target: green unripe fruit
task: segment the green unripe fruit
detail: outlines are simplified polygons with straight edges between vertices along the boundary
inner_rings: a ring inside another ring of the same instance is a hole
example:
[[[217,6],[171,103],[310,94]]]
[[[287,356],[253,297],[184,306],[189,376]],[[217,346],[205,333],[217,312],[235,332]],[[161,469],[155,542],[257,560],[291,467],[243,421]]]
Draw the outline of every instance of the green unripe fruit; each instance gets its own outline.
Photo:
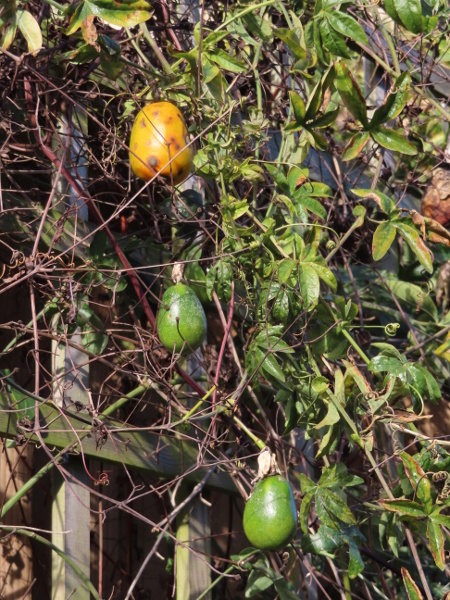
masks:
[[[186,284],[178,283],[166,291],[163,296],[157,318],[157,330],[161,342],[169,352],[180,352],[184,346],[183,354],[186,354],[197,349],[203,342],[206,336],[207,326],[206,317],[202,305],[194,292]]]
[[[243,525],[245,533],[252,546],[261,550],[279,550],[285,547],[292,539],[296,532],[298,524],[298,516],[293,494],[291,487],[287,480],[279,475],[274,475],[266,478],[257,483],[245,506],[243,517]]]

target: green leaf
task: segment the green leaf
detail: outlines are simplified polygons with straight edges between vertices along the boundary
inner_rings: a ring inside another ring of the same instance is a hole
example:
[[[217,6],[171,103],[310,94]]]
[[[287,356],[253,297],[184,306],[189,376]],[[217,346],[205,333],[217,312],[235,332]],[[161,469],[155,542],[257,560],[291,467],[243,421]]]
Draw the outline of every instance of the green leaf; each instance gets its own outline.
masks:
[[[304,103],[301,97],[293,91],[289,91],[290,100],[294,115],[295,123],[299,125],[303,125],[306,111]]]
[[[323,128],[327,127],[336,121],[340,111],[339,107],[326,113],[318,117],[312,121],[307,123],[307,127],[311,130],[315,128]]]
[[[238,200],[229,196],[227,197],[228,203],[224,202],[222,205],[228,212],[231,219],[235,221],[244,215],[248,213],[249,208],[247,200],[243,199],[244,200]]]
[[[207,35],[203,38],[202,43],[203,50],[210,48],[215,49],[221,41],[227,37],[228,32],[224,31],[211,31],[213,32],[206,31]],[[198,46],[200,41],[201,23],[199,20],[194,27],[194,35],[197,46]],[[205,29],[203,24],[203,33],[205,36]],[[198,48],[197,50],[197,56],[198,54]]]
[[[320,283],[318,274],[315,268],[310,264],[304,264],[300,263],[298,270],[299,284],[301,293],[306,310],[312,310],[317,304],[320,292]]]
[[[367,110],[365,101],[363,95],[359,86],[351,74],[346,64],[341,61],[341,62],[336,63],[335,68],[336,75],[335,84],[336,88],[339,93],[346,108],[358,119],[365,129],[368,129],[369,125],[367,117]]]
[[[379,207],[385,214],[390,215],[396,209],[396,205],[394,201],[385,194],[377,190],[367,189],[351,189],[353,194],[359,197],[364,198],[370,195],[372,200],[376,202]]]
[[[209,269],[206,279],[206,291],[209,299],[212,300],[213,293],[215,290],[219,298],[219,299],[229,301],[231,298],[231,282],[233,279],[233,271],[231,265],[224,260],[219,260],[213,267]]]
[[[326,210],[319,201],[314,198],[302,194],[293,196],[294,205],[296,206],[297,210],[299,210],[303,207],[315,215],[323,219],[326,219]]]
[[[442,515],[439,511],[448,508],[444,506],[446,505],[436,505],[431,513],[429,518],[433,520],[435,524],[441,525],[449,529],[450,525],[450,516]]]
[[[308,100],[305,120],[308,122],[315,118],[323,102],[325,92],[330,87],[332,82],[334,79],[334,69],[330,66],[321,78],[317,83],[311,93]]]
[[[322,394],[328,390],[330,384],[327,378],[323,376],[316,376],[311,383],[311,387],[313,391],[317,394]]]
[[[319,29],[321,38],[323,45],[332,55],[346,58],[350,58],[350,54],[346,43],[339,33],[334,30],[327,19],[321,19],[319,23]]]
[[[242,64],[238,59],[230,55],[224,50],[220,48],[215,48],[213,52],[208,53],[209,59],[223,69],[230,72],[235,73],[242,73],[246,71],[247,67]]]
[[[322,427],[334,425],[340,421],[340,416],[333,402],[328,403],[328,410],[325,416],[319,423],[314,426],[314,429],[321,429]]]
[[[280,283],[286,283],[290,277],[293,270],[299,262],[292,259],[283,259],[280,263],[278,269],[278,278]]]
[[[349,15],[336,10],[327,12],[326,17],[333,28],[340,34],[362,44],[368,44],[367,36],[362,28],[356,20]]]
[[[9,399],[5,401],[11,404],[11,408],[16,411],[20,410],[19,417],[25,417],[32,421],[35,416],[35,400],[31,398],[25,393],[15,388],[8,380],[7,376],[14,381],[11,376],[9,369],[5,369],[0,375],[5,384]],[[4,388],[0,393],[0,398],[4,393]]]
[[[394,224],[399,233],[405,240],[421,264],[428,273],[433,273],[433,260],[432,253],[423,241],[417,229],[413,226],[403,222],[397,221]]]
[[[89,17],[98,17],[111,24],[116,26],[129,28],[146,21],[151,17],[150,4],[144,0],[122,0],[120,3],[113,0],[80,0],[80,2],[69,6],[67,11],[71,16],[68,28],[66,34],[71,35],[77,31]]]
[[[407,98],[411,81],[411,78],[408,71],[406,71],[398,77],[382,105],[376,109],[371,120],[370,125],[371,129],[390,121],[397,117],[402,111],[406,103]]]
[[[242,20],[248,28],[251,33],[257,37],[266,42],[271,42],[273,38],[272,28],[270,21],[264,18],[255,12],[251,12],[246,14],[241,17]]]
[[[383,128],[380,127],[375,129],[371,130],[371,134],[375,141],[381,146],[390,150],[412,156],[418,153],[416,147],[406,140],[400,129],[396,130]]]
[[[32,55],[36,56],[42,47],[42,33],[39,24],[33,15],[27,11],[23,10],[17,10],[17,24],[28,45],[28,50]]]
[[[433,518],[429,517],[427,524],[427,537],[430,545],[430,549],[434,559],[436,565],[441,571],[445,570],[446,566],[444,542],[444,538],[442,530],[439,524],[435,522]]]
[[[303,493],[307,493],[314,490],[315,491],[317,486],[315,482],[313,481],[303,473],[299,473],[297,476],[300,482],[300,486]]]
[[[438,309],[432,298],[429,294],[427,289],[408,281],[399,280],[395,277],[384,276],[384,282],[390,293],[400,300],[401,304],[405,303],[409,305],[416,313],[429,316],[433,321],[438,322],[439,318]]]
[[[337,462],[328,467],[324,467],[318,483],[319,487],[325,487],[343,489],[343,488],[362,484],[364,480],[358,476],[349,474],[345,464],[341,462]]]
[[[423,597],[418,586],[413,580],[406,568],[402,567],[401,570],[403,581],[409,600],[423,600]]]
[[[396,23],[401,24],[401,21],[399,16],[395,7],[394,0],[384,0],[384,9],[386,12]]]
[[[205,56],[203,56],[203,77],[202,82],[206,87],[209,92],[214,99],[220,102],[224,102],[224,80],[221,72],[219,68],[208,61],[207,61]]]
[[[427,517],[427,513],[423,509],[421,503],[415,501],[399,498],[401,499],[387,499],[380,502],[387,510],[393,511],[402,517],[410,517],[418,519]]]
[[[382,259],[390,248],[396,237],[396,228],[388,221],[384,221],[378,225],[374,233],[372,243],[372,250],[373,258],[376,262]]]
[[[274,35],[283,41],[293,54],[295,59],[299,60],[307,58],[307,53],[306,48],[303,47],[299,38],[295,31],[285,28],[279,28],[274,30]]]
[[[327,266],[314,262],[315,263],[310,263],[322,281],[331,288],[333,292],[337,292],[337,281],[335,276],[332,272]]]
[[[18,23],[16,4],[15,0],[12,0],[8,2],[2,2],[0,13],[0,29],[2,32],[0,39],[0,46],[7,50],[15,39]]]
[[[433,507],[433,500],[431,494],[431,484],[419,463],[411,456],[407,452],[402,452],[400,456],[404,466],[405,472],[409,479],[415,492],[416,497],[423,505],[427,513],[430,513]]]
[[[419,364],[409,363],[406,367],[407,376],[404,381],[412,387],[411,392],[414,396],[417,389],[423,398],[435,403],[441,398],[441,393],[439,385],[429,371]]]
[[[404,26],[413,33],[417,34],[422,32],[422,9],[420,0],[394,0],[395,11]]]
[[[343,544],[343,537],[341,533],[335,529],[322,525],[321,526],[316,534],[302,536],[301,541],[301,547],[303,551],[307,553],[310,552],[316,554],[322,554],[329,555],[333,552],[340,546]]]
[[[364,570],[365,565],[361,555],[357,544],[356,544],[351,537],[349,540],[349,559],[348,574],[351,580],[355,578]]]
[[[325,488],[319,488],[316,494],[316,511],[318,516],[322,523],[329,526],[338,527],[340,522],[350,525],[355,523],[355,519],[346,502],[337,494]]]
[[[370,133],[366,131],[362,131],[355,134],[349,141],[345,147],[342,154],[342,159],[345,161],[353,160],[355,158],[360,154],[370,139]]]
[[[315,494],[315,490],[310,490],[312,491],[307,491],[305,495],[302,500],[299,513],[299,522],[302,530],[305,534],[308,533],[308,526],[309,518],[311,511],[312,504]]]

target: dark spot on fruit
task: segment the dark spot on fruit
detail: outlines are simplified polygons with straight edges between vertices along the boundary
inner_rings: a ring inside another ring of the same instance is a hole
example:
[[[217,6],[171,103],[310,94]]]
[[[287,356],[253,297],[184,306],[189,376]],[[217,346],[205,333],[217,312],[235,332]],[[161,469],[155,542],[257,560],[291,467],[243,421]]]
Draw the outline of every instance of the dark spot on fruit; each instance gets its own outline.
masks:
[[[155,112],[154,110],[152,114],[155,116],[158,116],[159,112],[158,110],[155,110]]]
[[[172,136],[171,137],[169,140],[169,144],[173,144],[175,142],[175,138],[176,137]]]
[[[180,168],[178,171],[177,176],[180,176],[183,172],[183,168]]]
[[[175,146],[176,151],[177,150],[180,150],[180,144],[177,143]]]
[[[170,115],[166,120],[166,124],[170,123],[173,119],[172,115],[171,117]]]
[[[145,119],[142,119],[141,122],[141,127],[145,128],[146,127],[146,123]]]
[[[148,157],[147,162],[151,167],[155,167],[157,166],[159,162],[157,158],[153,156],[149,156],[151,157]]]
[[[134,146],[135,151],[138,147],[138,145],[136,142],[134,145]]]

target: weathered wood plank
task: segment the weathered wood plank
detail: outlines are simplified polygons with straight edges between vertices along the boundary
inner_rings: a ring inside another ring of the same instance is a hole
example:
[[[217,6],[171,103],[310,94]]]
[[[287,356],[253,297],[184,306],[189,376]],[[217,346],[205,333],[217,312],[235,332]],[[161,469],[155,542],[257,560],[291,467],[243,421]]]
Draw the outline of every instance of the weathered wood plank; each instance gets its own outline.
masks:
[[[39,430],[48,448],[60,450],[66,448],[73,453],[83,453],[86,458],[92,458],[115,464],[122,464],[128,468],[142,470],[165,479],[172,479],[182,475],[185,482],[198,483],[212,464],[197,468],[197,446],[177,438],[136,429],[121,431],[121,423],[113,420],[104,421],[104,429],[98,427],[93,428],[92,424],[87,422],[86,416],[73,413],[68,410],[61,411],[58,407],[46,402],[39,407]],[[36,434],[23,428],[18,421],[21,415],[16,412],[11,412],[5,395],[0,394],[0,435],[13,438],[19,433],[35,442],[39,441]],[[220,469],[209,478],[206,486],[231,493],[238,493],[232,478]],[[107,437],[100,440],[102,432]]]

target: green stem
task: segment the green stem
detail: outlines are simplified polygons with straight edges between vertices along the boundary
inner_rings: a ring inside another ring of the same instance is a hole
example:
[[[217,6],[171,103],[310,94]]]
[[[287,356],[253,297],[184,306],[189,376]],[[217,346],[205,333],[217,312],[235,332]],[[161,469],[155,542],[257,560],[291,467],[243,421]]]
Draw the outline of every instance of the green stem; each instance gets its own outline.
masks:
[[[36,473],[22,485],[22,487],[8,500],[3,505],[0,515],[0,520],[3,519],[6,514],[29,490],[53,468],[56,463],[61,463],[64,459],[64,450],[54,457],[54,459],[45,465]]]
[[[216,390],[216,386],[214,384],[211,389],[205,394],[189,412],[183,416],[179,423],[181,424],[187,420],[200,408],[204,401],[208,399],[211,394]]]
[[[227,569],[218,577],[214,581],[214,582],[207,587],[197,598],[196,600],[202,600],[219,582],[228,574],[232,572],[236,567],[233,565]]]
[[[446,121],[450,121],[450,115],[439,102],[430,96],[430,94],[418,87],[413,84],[414,91],[421,97],[424,98],[433,105],[433,107],[445,117]],[[356,42],[359,47],[367,54],[377,63],[389,74],[395,76],[396,72],[373,51],[367,46],[359,42]]]
[[[325,259],[327,263],[328,262],[345,242],[352,234],[354,230],[362,226],[363,222],[363,217],[358,216],[355,221],[349,229],[343,236],[339,241],[336,247],[332,249]]]
[[[164,56],[148,29],[146,23],[141,23],[139,26],[142,33],[147,41],[160,62],[166,74],[170,75],[173,74],[173,70],[170,64]]]
[[[54,0],[44,0],[46,3],[54,8],[55,8],[62,13],[65,13],[66,7],[60,4]]]
[[[99,415],[99,419],[101,419],[112,414],[115,411],[120,408],[124,405],[131,399],[132,399],[148,390],[148,386],[141,385],[136,388],[123,397],[119,399],[114,403],[109,406]]]
[[[45,538],[41,536],[33,531],[9,526],[0,525],[0,530],[3,531],[25,536],[37,541],[48,547],[55,552],[72,568],[75,573],[87,588],[95,599],[96,600],[101,600],[101,599],[91,581],[87,578],[83,572],[73,560],[58,547]]]
[[[27,330],[22,330],[24,331],[20,332],[8,343],[0,354],[5,354],[9,350],[17,343],[19,339],[25,335],[26,331]],[[36,316],[36,320],[39,321],[42,317],[46,313],[50,306],[46,305]],[[32,319],[26,326],[26,329],[32,328],[34,322]]]
[[[239,418],[234,415],[233,414],[233,419],[240,429],[245,432],[247,436],[251,439],[260,450],[264,450],[267,447],[265,443],[252,432]]]
[[[252,13],[261,8],[275,4],[280,0],[267,0],[255,5],[252,4],[247,7],[241,11],[236,13],[218,27],[215,31],[219,31],[226,28],[233,22],[249,13]]]
[[[342,328],[341,331],[346,338],[347,340],[366,364],[369,364],[370,360],[368,357],[356,342],[350,334],[345,328]]]

